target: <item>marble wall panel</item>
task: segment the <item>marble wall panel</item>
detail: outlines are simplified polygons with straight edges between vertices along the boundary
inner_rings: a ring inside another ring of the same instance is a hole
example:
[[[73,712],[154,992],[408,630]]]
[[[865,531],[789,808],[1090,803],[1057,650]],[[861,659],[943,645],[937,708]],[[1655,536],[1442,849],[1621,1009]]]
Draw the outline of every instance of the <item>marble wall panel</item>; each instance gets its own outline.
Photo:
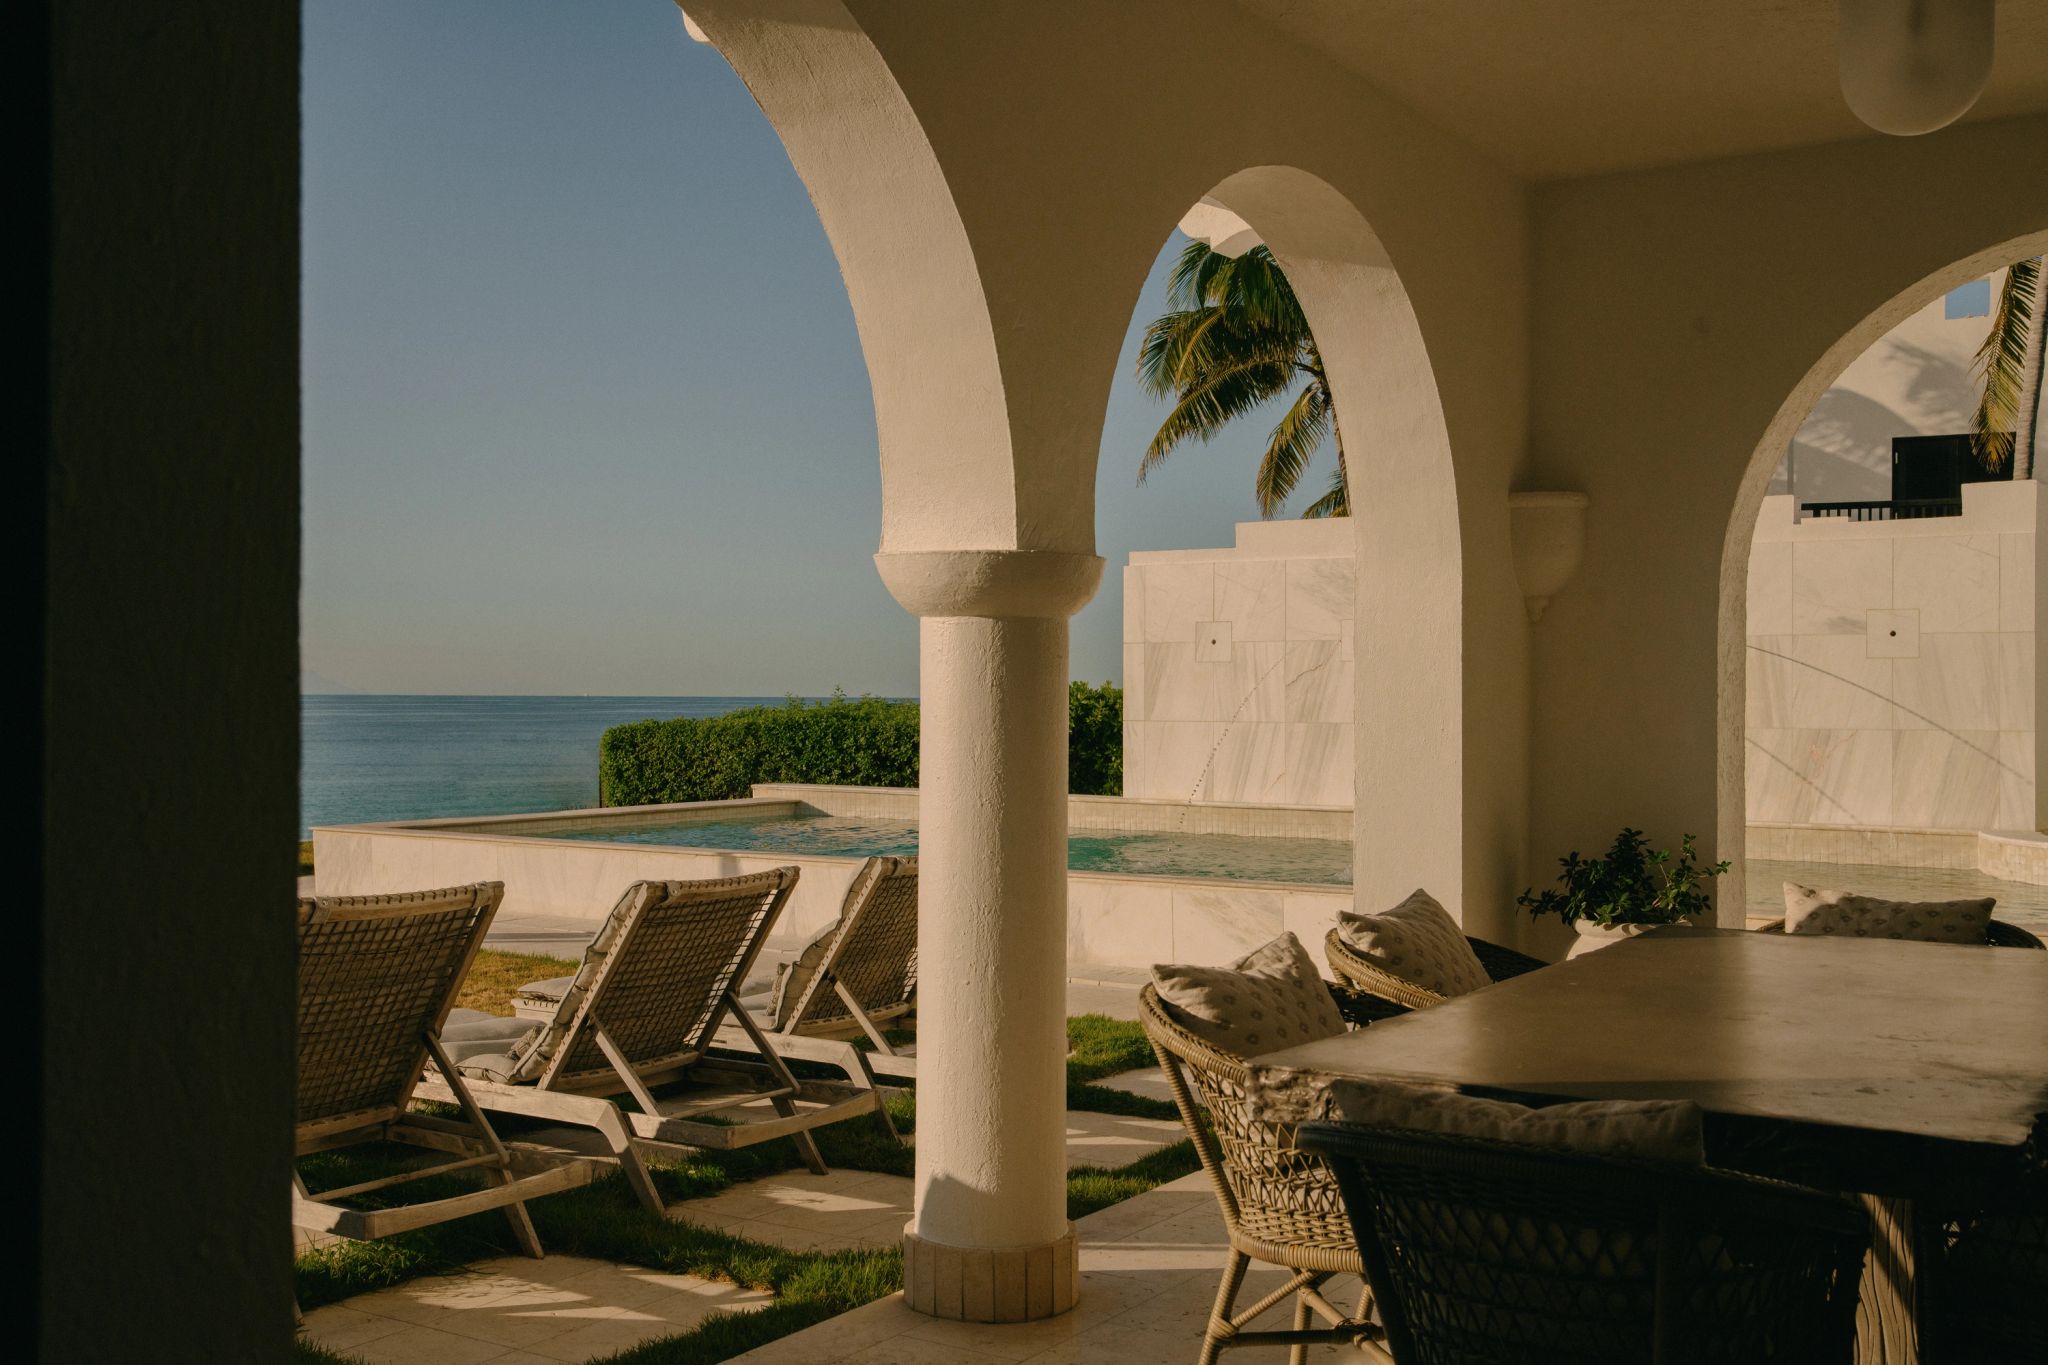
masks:
[[[1145,746],[1142,735],[1142,725],[1127,718],[1123,726],[1123,793],[1129,797],[1144,798],[1152,795],[1145,771]]]
[[[1285,761],[1287,802],[1305,805],[1354,806],[1354,727],[1347,722],[1333,723],[1298,723],[1285,726]]]
[[[1142,732],[1144,796],[1156,799],[1180,801],[1221,799],[1207,793],[1210,757],[1223,727],[1216,722],[1147,720],[1138,727]]]
[[[1284,659],[1286,646],[1278,642],[1254,642],[1235,645],[1228,660],[1201,660],[1202,645],[1195,643],[1147,644],[1143,671],[1145,719],[1191,721],[1280,721],[1286,718],[1287,698]]]
[[[1215,619],[1214,564],[1199,562],[1155,562],[1140,567],[1144,585],[1144,639],[1149,642],[1193,642],[1198,623]]]
[[[1284,893],[1283,912],[1283,929],[1297,937],[1327,976],[1329,972],[1325,961],[1323,944],[1329,930],[1335,926],[1340,912],[1351,907],[1352,897],[1346,888],[1342,891],[1291,891]]]
[[[1300,641],[1287,644],[1283,673],[1285,680],[1285,718],[1290,721],[1327,722],[1349,722],[1353,709],[1353,663],[1341,657],[1341,641]]]
[[[1772,823],[1847,825],[1891,825],[1893,741],[1889,730],[1820,730],[1816,729],[1756,729],[1747,733],[1747,806],[1751,819]]]
[[[2035,612],[2037,567],[2035,558],[2036,538],[2034,534],[2004,534],[1998,537],[2000,544],[1999,630],[2013,632],[2031,632],[2036,629]]]
[[[1892,607],[1891,540],[1793,543],[1792,608],[1795,634],[1834,634],[1863,636],[1866,629],[1865,613],[1872,608]]]
[[[1125,721],[1141,721],[1147,719],[1145,657],[1148,646],[1141,642],[1126,641],[1122,647],[1124,717]]]
[[[1981,633],[1962,634],[1923,634],[1918,658],[1892,660],[1896,726],[1900,729],[1943,729],[1957,731],[1999,730],[2001,726],[2001,693],[2007,685],[2018,682],[2018,659],[2011,661],[2012,680],[2001,682],[2001,639],[2024,639]],[[2027,683],[2031,684],[2031,647],[2025,651]]]
[[[1798,676],[1805,671],[1796,654],[1799,636],[1785,635],[1752,635],[1746,642],[1745,722],[1746,728],[1788,728],[1792,725],[1791,706]]]
[[[1998,630],[2000,603],[2000,537],[1994,535],[1903,538],[1892,540],[1892,607],[1919,609],[1921,632],[1962,632]]]
[[[1998,733],[1992,731],[1901,730],[1895,735],[1892,823],[1910,827],[1985,829],[1993,827],[1998,813],[2001,767]]]
[[[1140,642],[1146,638],[1144,633],[1145,571],[1142,567],[1128,565],[1123,569],[1122,584],[1122,641],[1127,642]]]
[[[1747,610],[1746,632],[1750,635],[1790,635],[1793,631],[1792,588],[1793,572],[1792,544],[1788,542],[1760,542],[1753,544],[1748,569]]]
[[[1286,638],[1290,640],[1326,639],[1339,641],[1343,635],[1342,624],[1353,618],[1356,580],[1352,559],[1300,559],[1286,561]]]
[[[1178,883],[1173,890],[1173,961],[1216,966],[1232,963],[1279,935],[1283,929],[1284,891],[1245,886],[1200,888]]]
[[[1793,652],[1796,663],[1790,674],[1789,726],[1804,729],[1891,729],[1894,724],[1894,708],[1891,702],[1894,669],[1900,660],[1868,657],[1866,638],[1861,635],[1797,636]]]
[[[1068,877],[1068,960],[1086,964],[1141,965],[1161,960],[1172,941],[1174,918],[1172,883],[1155,879]]]
[[[1285,639],[1286,560],[1220,560],[1215,565],[1215,611],[1217,620],[1229,622],[1238,641]]]
[[[1239,722],[1222,725],[1207,779],[1203,783],[1199,799],[1267,804],[1297,804],[1287,781],[1286,754],[1286,734],[1293,728],[1282,723]]]

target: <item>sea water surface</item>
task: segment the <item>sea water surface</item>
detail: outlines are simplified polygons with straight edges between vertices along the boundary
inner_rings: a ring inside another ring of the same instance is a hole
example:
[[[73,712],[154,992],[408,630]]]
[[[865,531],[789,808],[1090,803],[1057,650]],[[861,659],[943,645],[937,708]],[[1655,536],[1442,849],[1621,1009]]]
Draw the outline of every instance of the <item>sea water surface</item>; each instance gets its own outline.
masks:
[[[610,726],[644,719],[719,715],[748,706],[781,704],[782,698],[734,697],[403,696],[347,694],[302,696],[301,838],[315,825],[588,808],[597,805],[598,737]]]

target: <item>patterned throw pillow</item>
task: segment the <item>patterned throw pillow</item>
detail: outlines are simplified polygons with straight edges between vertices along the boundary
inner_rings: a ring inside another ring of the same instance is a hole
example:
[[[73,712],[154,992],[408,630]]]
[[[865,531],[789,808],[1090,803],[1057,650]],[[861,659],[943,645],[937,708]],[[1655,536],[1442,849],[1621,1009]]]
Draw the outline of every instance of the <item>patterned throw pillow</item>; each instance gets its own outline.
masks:
[[[1226,968],[1173,964],[1152,966],[1152,980],[1168,1015],[1189,1032],[1233,1056],[1248,1057],[1343,1034],[1347,1026],[1313,960],[1292,933],[1285,933]]]
[[[1418,889],[1393,909],[1376,915],[1343,910],[1339,916],[1339,934],[1354,950],[1390,974],[1444,996],[1457,996],[1490,984],[1490,978],[1456,922],[1425,890]]]
[[[1783,886],[1786,905],[1786,934],[1867,937],[1975,945],[1986,944],[1995,898],[1923,902],[1893,902],[1839,890],[1819,890],[1787,882]]]
[[[1318,1120],[1485,1139],[1559,1151],[1700,1165],[1705,1161],[1702,1111],[1691,1100],[1575,1101],[1538,1108],[1462,1094],[1454,1089],[1387,1081],[1329,1077],[1293,1069],[1261,1068],[1253,1073],[1247,1092],[1252,1115],[1263,1122],[1289,1124]]]

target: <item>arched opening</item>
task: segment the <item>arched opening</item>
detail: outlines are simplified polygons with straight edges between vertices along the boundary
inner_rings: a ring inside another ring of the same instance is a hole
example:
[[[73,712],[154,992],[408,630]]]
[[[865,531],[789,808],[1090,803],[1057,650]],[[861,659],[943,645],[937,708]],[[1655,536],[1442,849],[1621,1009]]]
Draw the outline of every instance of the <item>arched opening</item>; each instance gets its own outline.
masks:
[[[2041,827],[2035,779],[2040,764],[2034,607],[2036,490],[1988,481],[1933,500],[1909,496],[1912,462],[1975,458],[1915,432],[1930,424],[1952,431],[1968,425],[1953,393],[1974,384],[1960,355],[1940,354],[1908,323],[1939,325],[1946,295],[2048,249],[2047,231],[1987,247],[1932,273],[1869,312],[1814,363],[1780,406],[1749,460],[1724,543],[1720,589],[1718,833],[1720,853],[1732,862],[1718,898],[1721,923],[1740,926],[1749,908],[1763,914],[1784,866],[1832,863],[1963,869],[1976,867],[1978,829]],[[1938,412],[1918,423],[1843,381],[1851,371],[1876,374],[1887,361],[1907,371],[1892,378],[1896,408]],[[1772,886],[1749,887],[1748,860],[1774,875]],[[1947,309],[1965,324],[1973,308],[1966,300]],[[1989,321],[1979,323],[1960,353],[1972,352]],[[1819,471],[1817,455],[1846,455]]]

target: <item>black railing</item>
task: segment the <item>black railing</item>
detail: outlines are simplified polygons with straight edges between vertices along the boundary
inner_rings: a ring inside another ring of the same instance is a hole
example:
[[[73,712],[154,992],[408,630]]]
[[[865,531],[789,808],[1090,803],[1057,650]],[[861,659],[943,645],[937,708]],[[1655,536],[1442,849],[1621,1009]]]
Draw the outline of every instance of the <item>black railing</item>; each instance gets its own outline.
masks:
[[[1803,516],[1817,518],[1840,518],[1862,522],[1961,516],[1963,507],[1960,497],[1953,499],[1920,499],[1805,503],[1801,505]]]

